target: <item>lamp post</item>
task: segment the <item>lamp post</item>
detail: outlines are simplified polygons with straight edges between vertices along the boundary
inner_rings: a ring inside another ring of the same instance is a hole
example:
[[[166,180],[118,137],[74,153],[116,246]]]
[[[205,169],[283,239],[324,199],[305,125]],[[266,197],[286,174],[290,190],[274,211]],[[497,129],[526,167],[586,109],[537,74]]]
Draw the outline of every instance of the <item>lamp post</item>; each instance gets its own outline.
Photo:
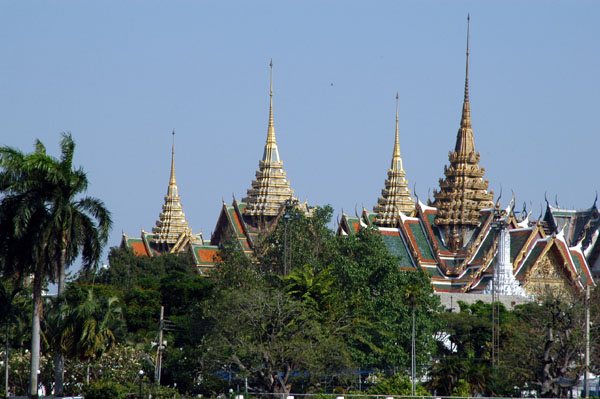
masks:
[[[143,380],[144,372],[143,370],[139,370],[138,374],[139,376],[139,398],[141,399],[143,396]]]

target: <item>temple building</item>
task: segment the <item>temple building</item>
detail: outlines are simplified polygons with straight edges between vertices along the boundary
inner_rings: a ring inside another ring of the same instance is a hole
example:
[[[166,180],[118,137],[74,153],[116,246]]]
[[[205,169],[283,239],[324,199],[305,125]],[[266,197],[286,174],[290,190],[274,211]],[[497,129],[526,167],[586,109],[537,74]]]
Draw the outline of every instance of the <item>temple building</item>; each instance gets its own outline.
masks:
[[[261,233],[271,231],[282,216],[291,208],[296,208],[308,215],[310,211],[306,203],[301,203],[294,197],[294,193],[286,176],[276,141],[273,113],[273,65],[271,61],[269,117],[267,132],[267,138],[262,157],[259,162],[259,168],[247,192],[247,196],[240,201],[234,198],[231,205],[224,203],[211,239],[211,244],[215,246],[222,246],[229,242],[236,242],[243,251],[248,255],[252,254],[256,243]]]
[[[593,204],[590,208],[579,210],[561,209],[556,203],[556,207],[552,207],[546,199],[546,211],[543,219],[544,225],[544,230],[549,234],[561,234],[565,239],[568,245],[580,248],[584,255],[591,270],[591,273],[594,279],[600,279],[600,239],[598,241],[600,225],[600,213],[597,207],[597,195]]]
[[[530,221],[527,215],[516,216],[514,209],[514,197],[509,208],[501,209],[499,199],[494,205],[492,192],[488,190],[489,182],[483,178],[485,170],[479,164],[481,155],[476,152],[471,122],[469,92],[469,31],[467,27],[467,46],[464,96],[460,123],[453,152],[449,153],[449,166],[444,167],[444,178],[439,180],[439,189],[434,192],[434,199],[426,205],[417,199],[413,207],[408,206],[409,195],[399,149],[397,127],[392,164],[382,195],[373,211],[364,209],[360,215],[350,216],[343,213],[337,231],[339,235],[356,235],[361,229],[371,227],[378,230],[390,252],[399,257],[400,267],[407,270],[422,270],[430,274],[435,292],[476,293],[490,293],[495,290],[504,295],[531,297],[541,295],[549,291],[569,296],[583,292],[587,285],[594,285],[582,243],[588,243],[589,253],[594,253],[598,263],[596,245],[600,220],[596,209],[581,213],[572,212],[568,223],[564,212],[549,208],[545,220]]]
[[[137,256],[158,256],[168,253],[189,252],[193,257],[200,273],[205,273],[209,268],[214,266],[214,261],[218,248],[203,240],[202,233],[194,234],[186,221],[182,207],[175,176],[175,157],[174,144],[175,132],[173,131],[173,137],[170,176],[168,186],[161,212],[151,233],[142,229],[140,237],[132,237],[123,233],[121,247],[131,249]]]

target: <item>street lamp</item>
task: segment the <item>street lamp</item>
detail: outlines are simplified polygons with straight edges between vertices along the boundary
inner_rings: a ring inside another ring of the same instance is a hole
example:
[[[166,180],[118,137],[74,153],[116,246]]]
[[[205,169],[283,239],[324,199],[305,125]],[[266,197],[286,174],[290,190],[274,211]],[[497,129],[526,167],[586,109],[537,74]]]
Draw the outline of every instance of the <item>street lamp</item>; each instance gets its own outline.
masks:
[[[139,370],[138,374],[139,376],[139,398],[141,399],[143,396],[143,380],[144,372],[143,370]]]

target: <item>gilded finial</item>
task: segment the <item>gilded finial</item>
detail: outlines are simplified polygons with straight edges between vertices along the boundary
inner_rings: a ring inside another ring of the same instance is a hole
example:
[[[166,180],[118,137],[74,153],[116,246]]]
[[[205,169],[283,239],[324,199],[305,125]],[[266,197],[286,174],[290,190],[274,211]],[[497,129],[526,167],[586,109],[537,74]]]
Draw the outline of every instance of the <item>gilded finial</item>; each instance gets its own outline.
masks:
[[[172,133],[172,157],[171,164],[170,181],[170,185],[172,185],[176,184],[175,175],[175,171],[174,154],[175,136],[175,132],[173,128]]]
[[[467,35],[466,56],[466,68],[465,83],[464,102],[469,102],[469,87],[468,83],[469,71],[469,44],[470,22],[470,14],[468,14],[467,19]]]
[[[270,68],[270,106],[269,110],[268,133],[268,138],[267,142],[271,143],[275,143],[275,134],[273,114],[273,64],[272,59],[269,64]]]
[[[399,139],[399,96],[397,92],[396,97],[396,120],[395,135],[394,158],[399,157],[401,157]]]

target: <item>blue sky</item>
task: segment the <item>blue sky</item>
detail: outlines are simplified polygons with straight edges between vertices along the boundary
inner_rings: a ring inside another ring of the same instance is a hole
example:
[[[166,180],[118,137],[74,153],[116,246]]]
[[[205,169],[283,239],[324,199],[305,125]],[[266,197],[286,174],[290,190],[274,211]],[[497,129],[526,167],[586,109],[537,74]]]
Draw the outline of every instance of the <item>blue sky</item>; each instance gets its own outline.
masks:
[[[0,18],[0,142],[30,152],[37,137],[56,155],[61,131],[70,131],[77,143],[75,163],[86,170],[91,182],[89,194],[103,199],[115,218],[109,246],[119,245],[122,231],[132,236],[154,227],[167,189],[170,161],[171,129],[176,131],[176,175],[183,206],[192,229],[210,237],[223,201],[244,197],[254,175],[267,136],[269,60],[274,62],[275,124],[280,153],[291,184],[299,198],[313,204],[332,204],[336,214],[373,207],[381,191],[392,154],[395,114],[395,94],[399,91],[401,149],[409,182],[423,200],[437,185],[454,144],[459,122],[464,87],[466,15],[471,13],[470,95],[475,143],[494,192],[515,190],[518,205],[532,202],[537,217],[546,192],[563,207],[585,208],[592,204],[597,188],[600,92],[600,2],[590,1],[422,1],[280,1],[95,1],[2,2]]]

